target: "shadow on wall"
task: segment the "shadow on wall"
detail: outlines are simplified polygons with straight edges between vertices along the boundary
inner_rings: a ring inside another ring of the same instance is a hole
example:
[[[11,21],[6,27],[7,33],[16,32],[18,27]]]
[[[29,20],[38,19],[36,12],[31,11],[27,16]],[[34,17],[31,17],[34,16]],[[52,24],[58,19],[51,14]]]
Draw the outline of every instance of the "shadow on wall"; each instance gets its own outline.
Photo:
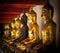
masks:
[[[59,24],[60,26],[60,21],[59,23],[60,18],[58,17],[60,17],[59,13],[60,15],[59,9],[60,5],[59,7],[59,2],[60,0],[59,1],[57,0],[50,0],[51,5],[54,7],[54,14],[53,19],[56,24],[57,24],[56,33],[56,45],[58,49],[60,45],[60,39],[59,41],[60,38],[59,33],[60,35],[60,31],[59,28],[60,30]]]
[[[59,25],[58,30],[59,28],[58,33],[58,40],[59,38],[58,43],[58,48],[60,48],[60,0],[58,0],[58,17],[59,15],[58,19],[58,23]]]

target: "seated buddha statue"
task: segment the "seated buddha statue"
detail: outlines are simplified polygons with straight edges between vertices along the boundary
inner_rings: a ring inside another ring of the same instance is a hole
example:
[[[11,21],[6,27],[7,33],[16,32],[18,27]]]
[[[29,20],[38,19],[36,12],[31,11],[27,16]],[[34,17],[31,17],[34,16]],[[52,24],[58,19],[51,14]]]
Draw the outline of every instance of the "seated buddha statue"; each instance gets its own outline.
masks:
[[[19,38],[20,36],[20,32],[21,26],[21,22],[19,18],[21,17],[18,15],[15,21],[15,28],[16,32],[15,37],[16,35],[15,39]]]
[[[11,34],[11,30],[10,23],[8,24],[6,24],[4,28],[5,29],[4,32],[4,38],[8,39],[8,38]]]
[[[42,32],[42,41],[44,45],[49,45],[55,42],[56,38],[56,24],[53,20],[53,16],[54,10],[52,6],[50,5],[49,1],[46,1],[46,4],[43,6],[42,11],[42,19],[43,17],[44,21],[46,21],[46,22],[43,27]]]
[[[11,23],[11,29],[15,29],[15,20],[12,20]]]
[[[16,32],[15,27],[15,20],[12,20],[11,25],[11,37],[9,38],[13,39],[16,38],[14,37]]]
[[[20,36],[20,31],[21,23],[19,18],[21,17],[17,16],[16,20],[13,20],[11,23],[11,28],[12,26],[11,33],[11,38],[16,39]]]
[[[28,15],[28,22],[30,23],[29,30],[29,41],[25,43],[28,44],[29,42],[33,42],[32,43],[39,40],[39,27],[37,23],[37,15],[31,7],[30,10],[30,11]]]
[[[24,12],[23,14],[20,21],[21,21],[22,26],[20,30],[20,37],[16,39],[13,41],[13,45],[15,46],[19,43],[21,42],[28,37],[28,30],[27,21],[27,17]]]
[[[20,29],[21,25],[20,16],[18,14],[16,19],[15,17],[15,27],[16,29]]]
[[[8,36],[8,38],[7,42],[9,42],[10,43],[11,41],[12,43],[15,38],[15,32],[16,34],[15,25],[15,20],[12,20],[10,24],[10,29],[11,27],[10,32],[10,36]]]
[[[30,24],[28,34],[29,32],[28,38],[24,40],[19,44],[22,46],[16,45],[22,50],[27,50],[29,46],[30,48],[34,43],[35,45],[35,42],[39,41],[39,28],[37,22],[37,16],[35,12],[34,13],[33,9],[30,9],[30,11],[28,15],[28,20]]]
[[[16,31],[17,30],[13,29],[11,31],[11,39],[15,39]]]

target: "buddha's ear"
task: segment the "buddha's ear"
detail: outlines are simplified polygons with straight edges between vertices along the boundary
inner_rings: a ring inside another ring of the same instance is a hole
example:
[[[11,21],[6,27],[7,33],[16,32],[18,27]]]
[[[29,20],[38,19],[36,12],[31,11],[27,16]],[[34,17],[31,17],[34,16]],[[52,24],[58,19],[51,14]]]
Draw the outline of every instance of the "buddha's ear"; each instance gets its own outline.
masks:
[[[49,10],[50,15],[51,14],[51,10]]]
[[[49,15],[51,19],[51,10],[49,10]]]

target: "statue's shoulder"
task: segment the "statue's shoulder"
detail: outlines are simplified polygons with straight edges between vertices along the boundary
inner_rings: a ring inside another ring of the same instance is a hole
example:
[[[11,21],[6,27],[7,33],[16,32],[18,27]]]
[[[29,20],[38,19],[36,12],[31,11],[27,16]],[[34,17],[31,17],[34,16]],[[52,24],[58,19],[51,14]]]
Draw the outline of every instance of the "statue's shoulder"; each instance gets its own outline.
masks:
[[[51,22],[50,20],[50,25],[52,26],[56,26],[56,23],[52,20]]]

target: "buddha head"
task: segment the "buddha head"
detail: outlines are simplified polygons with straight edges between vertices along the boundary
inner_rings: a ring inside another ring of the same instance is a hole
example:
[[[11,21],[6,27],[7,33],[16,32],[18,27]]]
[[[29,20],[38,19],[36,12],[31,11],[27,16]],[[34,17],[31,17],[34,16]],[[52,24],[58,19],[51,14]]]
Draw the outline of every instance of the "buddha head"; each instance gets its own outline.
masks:
[[[9,24],[7,24],[3,27],[6,29],[9,29]]]
[[[44,20],[49,20],[53,18],[53,14],[54,10],[52,6],[50,5],[49,0],[46,0],[45,4],[42,9],[42,15],[41,15]]]
[[[20,28],[21,24],[21,22],[19,18],[20,17],[19,15],[15,21],[15,26],[16,28]]]
[[[11,25],[12,29],[16,28],[15,27],[15,20],[12,20]]]
[[[25,13],[24,12],[21,18],[21,22],[23,25],[27,25],[27,17]]]
[[[30,11],[28,15],[28,19],[29,23],[36,23],[37,21],[37,15],[31,7],[30,10]]]

